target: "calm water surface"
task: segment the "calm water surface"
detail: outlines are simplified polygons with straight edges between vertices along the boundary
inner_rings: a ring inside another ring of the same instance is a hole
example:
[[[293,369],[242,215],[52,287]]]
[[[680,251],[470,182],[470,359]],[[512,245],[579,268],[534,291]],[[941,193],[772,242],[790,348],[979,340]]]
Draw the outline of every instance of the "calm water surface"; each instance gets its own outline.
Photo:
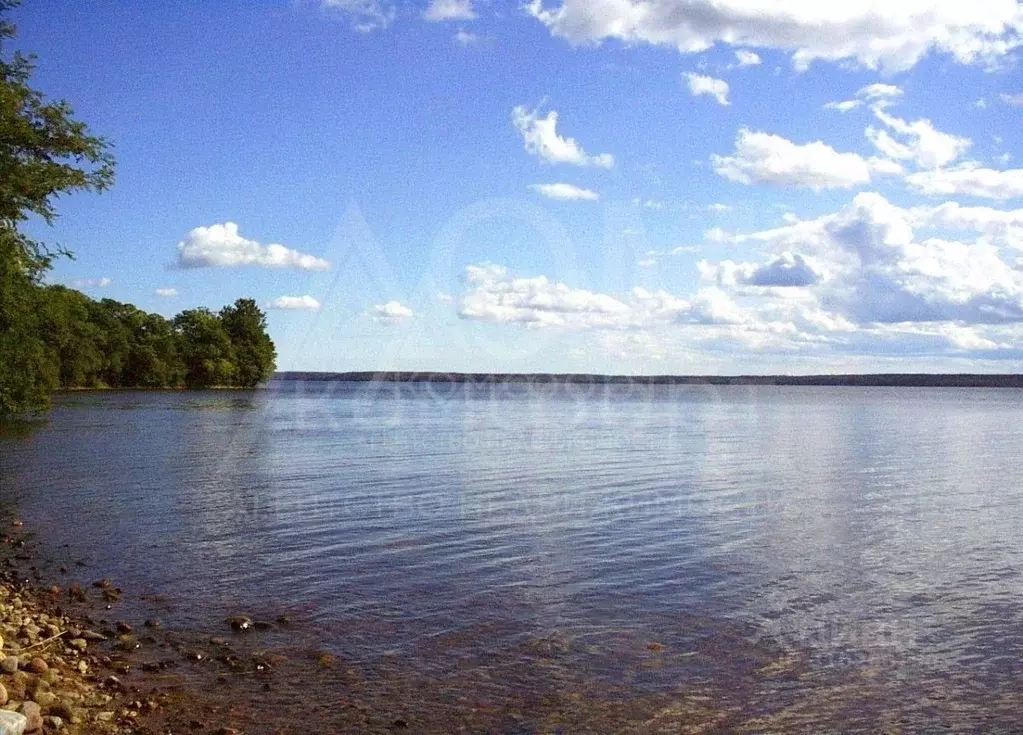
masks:
[[[256,393],[91,393],[60,396],[47,424],[28,436],[0,438],[0,499],[15,505],[56,556],[81,561],[130,590],[165,595],[168,625],[209,627],[239,609],[268,617],[284,610],[315,629],[324,646],[355,662],[400,661],[424,681],[454,680],[456,669],[499,707],[533,687],[637,702],[636,731],[678,728],[669,694],[708,692],[720,721],[735,729],[1014,729],[1023,712],[1023,482],[1021,472],[1023,392],[1008,390],[817,388],[380,385],[281,384]]]

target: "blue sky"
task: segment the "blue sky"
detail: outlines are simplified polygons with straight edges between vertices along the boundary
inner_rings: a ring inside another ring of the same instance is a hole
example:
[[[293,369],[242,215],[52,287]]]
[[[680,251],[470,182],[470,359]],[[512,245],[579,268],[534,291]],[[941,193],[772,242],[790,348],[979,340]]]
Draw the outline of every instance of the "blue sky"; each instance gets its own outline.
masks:
[[[111,192],[63,199],[55,228],[33,223],[33,234],[69,247],[78,257],[59,264],[50,279],[166,314],[250,296],[266,307],[282,370],[412,369],[652,373],[1019,370],[1023,352],[1023,82],[1019,62],[1023,12],[1016,0],[813,3],[742,0],[549,0],[522,4],[497,0],[328,0],[150,4],[29,0],[15,12],[20,48],[40,55],[36,84],[49,95],[71,100],[79,116],[114,143],[119,175]]]

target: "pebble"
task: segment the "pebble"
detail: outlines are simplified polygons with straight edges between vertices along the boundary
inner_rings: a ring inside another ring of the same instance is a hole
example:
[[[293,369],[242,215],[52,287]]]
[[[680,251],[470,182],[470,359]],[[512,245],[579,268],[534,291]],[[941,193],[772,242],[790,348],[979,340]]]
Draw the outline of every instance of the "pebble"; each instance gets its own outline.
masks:
[[[9,697],[6,687],[2,684],[0,684],[0,707],[7,704]]]
[[[40,706],[36,703],[31,701],[24,701],[19,708],[20,713],[25,716],[27,723],[25,730],[26,734],[41,730],[43,726],[42,714]]]
[[[39,657],[35,657],[26,665],[25,669],[31,673],[39,675],[46,673],[49,667],[45,660]]]
[[[50,691],[37,690],[32,698],[41,708],[46,709],[50,708],[59,701],[58,697]]]
[[[13,656],[8,656],[0,662],[0,670],[7,674],[13,674],[19,669],[19,662],[17,658]]]
[[[87,641],[83,638],[75,638],[70,641],[69,644],[72,648],[82,651],[86,650],[88,645]]]

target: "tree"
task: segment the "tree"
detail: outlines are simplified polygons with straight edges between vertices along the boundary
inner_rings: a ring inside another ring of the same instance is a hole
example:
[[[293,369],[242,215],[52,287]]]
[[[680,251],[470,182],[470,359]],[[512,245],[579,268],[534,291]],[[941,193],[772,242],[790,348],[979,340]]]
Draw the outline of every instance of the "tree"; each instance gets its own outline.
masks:
[[[66,101],[47,102],[42,93],[29,86],[35,60],[16,51],[8,56],[3,45],[15,37],[15,26],[3,15],[18,3],[14,0],[0,0],[0,416],[41,411],[47,404],[49,391],[54,385],[56,372],[52,353],[40,337],[34,304],[39,292],[35,287],[55,256],[63,253],[29,238],[18,229],[30,217],[37,216],[50,225],[57,216],[54,201],[61,194],[83,191],[103,191],[113,183],[114,164],[107,140],[90,134],[85,124],[73,118],[73,110]]]
[[[0,228],[0,418],[40,410],[47,405],[49,393],[59,384],[54,355],[39,337],[38,300],[39,289],[32,279],[22,251],[11,232]]]
[[[52,351],[57,362],[60,387],[95,387],[99,385],[104,364],[104,356],[101,349],[101,336],[96,324],[91,320],[91,299],[81,292],[57,285],[39,289],[40,305],[38,313],[41,328],[40,337]]]
[[[174,318],[174,328],[181,338],[185,385],[191,388],[200,388],[231,385],[236,369],[234,353],[230,338],[219,317],[205,307],[184,311]]]
[[[253,299],[239,299],[231,306],[225,306],[220,313],[221,322],[230,339],[235,354],[235,369],[232,384],[240,387],[251,388],[269,379],[276,367],[276,352],[274,344],[266,331],[266,318]]]

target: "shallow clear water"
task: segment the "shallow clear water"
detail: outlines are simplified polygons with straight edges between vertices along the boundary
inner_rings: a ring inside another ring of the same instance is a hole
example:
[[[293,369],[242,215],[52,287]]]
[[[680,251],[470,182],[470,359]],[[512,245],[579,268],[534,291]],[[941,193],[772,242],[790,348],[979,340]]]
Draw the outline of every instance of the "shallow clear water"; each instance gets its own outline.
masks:
[[[445,676],[456,660],[471,669],[511,651],[518,662],[559,661],[561,686],[613,685],[620,696],[706,685],[734,695],[745,716],[774,714],[783,727],[899,722],[922,727],[939,717],[952,728],[1011,722],[1023,713],[1015,694],[1023,668],[1023,483],[1021,475],[1023,392],[1013,390],[664,386],[492,386],[296,383],[254,393],[85,393],[60,396],[47,424],[27,436],[0,438],[0,501],[12,503],[57,558],[78,560],[130,590],[166,595],[165,622],[185,627],[210,625],[238,609],[268,615],[285,609],[315,627],[324,644],[355,662],[398,656],[427,675]],[[798,703],[823,692],[842,700],[799,713]],[[655,645],[672,654],[651,665]]]

